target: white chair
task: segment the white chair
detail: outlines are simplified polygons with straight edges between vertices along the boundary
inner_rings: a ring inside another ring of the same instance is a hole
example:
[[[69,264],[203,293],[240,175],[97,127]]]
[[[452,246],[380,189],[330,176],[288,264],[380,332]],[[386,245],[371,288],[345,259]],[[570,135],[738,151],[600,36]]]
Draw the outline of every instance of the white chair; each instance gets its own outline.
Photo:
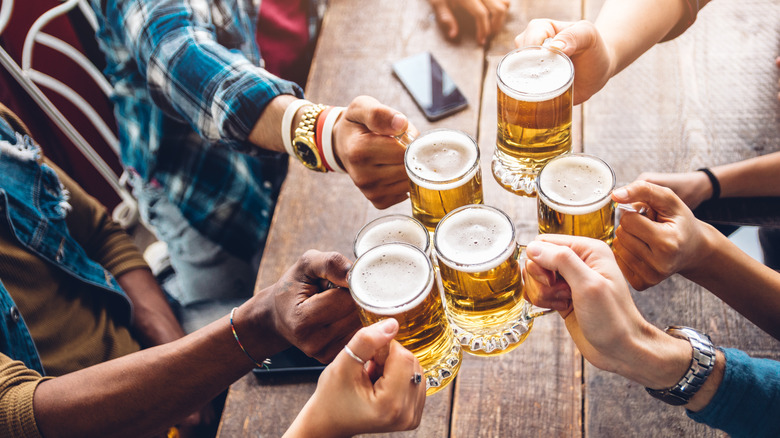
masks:
[[[64,115],[55,106],[39,87],[44,87],[64,97],[83,113],[107,144],[119,155],[119,143],[113,129],[108,126],[95,110],[92,105],[70,87],[57,79],[34,69],[31,64],[36,43],[46,46],[61,53],[86,72],[89,77],[108,98],[113,92],[111,85],[103,75],[87,57],[71,45],[62,40],[44,32],[43,28],[54,19],[63,15],[78,7],[94,31],[97,31],[97,20],[89,6],[84,0],[68,0],[44,13],[33,23],[24,40],[21,66],[16,63],[4,48],[0,47],[0,63],[20,85],[33,100],[51,119],[74,144],[119,196],[122,202],[113,210],[113,219],[126,229],[133,227],[139,220],[137,203],[127,188],[127,172],[117,175]],[[0,0],[0,36],[11,20],[15,0]]]

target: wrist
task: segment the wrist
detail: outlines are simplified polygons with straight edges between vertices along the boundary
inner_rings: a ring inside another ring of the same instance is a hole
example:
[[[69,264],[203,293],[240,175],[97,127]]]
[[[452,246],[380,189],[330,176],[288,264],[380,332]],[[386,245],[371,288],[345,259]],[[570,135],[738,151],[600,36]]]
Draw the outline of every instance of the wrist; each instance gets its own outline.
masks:
[[[690,258],[690,264],[679,269],[679,274],[688,279],[698,284],[703,285],[707,284],[712,277],[715,271],[712,267],[721,265],[718,261],[719,252],[730,247],[728,238],[711,225],[694,218],[698,231],[700,244],[695,252],[696,256]]]
[[[674,386],[684,376],[690,365],[692,355],[691,346],[688,341],[672,337],[656,327],[649,324],[643,336],[634,337],[634,344],[628,349],[628,357],[621,363],[616,372],[620,375],[651,389],[664,389]]]
[[[275,324],[275,318],[272,305],[272,294],[266,293],[267,289],[259,292],[253,297],[240,306],[236,312],[234,327],[246,352],[254,359],[262,361],[289,347],[289,343],[278,331]]]

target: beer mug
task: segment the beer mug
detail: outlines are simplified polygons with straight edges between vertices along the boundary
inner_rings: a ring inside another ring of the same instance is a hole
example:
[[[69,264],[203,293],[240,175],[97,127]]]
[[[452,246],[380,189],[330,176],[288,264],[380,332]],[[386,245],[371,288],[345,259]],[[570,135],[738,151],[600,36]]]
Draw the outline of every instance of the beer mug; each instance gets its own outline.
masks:
[[[418,220],[432,233],[435,229],[436,225],[445,214],[461,206],[471,204],[482,204],[483,196],[479,149],[477,143],[468,135],[458,130],[438,129],[422,134],[409,144],[405,153],[405,167],[410,180],[410,195],[414,218]]]
[[[405,243],[388,243],[367,250],[354,263],[348,274],[348,281],[351,295],[358,305],[361,321],[366,326],[388,317],[396,318],[400,326],[395,339],[414,354],[423,368],[426,382],[426,394],[430,395],[442,389],[454,379],[461,365],[462,351],[447,320],[429,257],[418,248]]]
[[[516,242],[515,229],[511,219],[502,211],[486,205],[468,205],[452,211],[441,220],[434,233],[434,248],[446,310],[457,339],[465,352],[480,356],[493,356],[509,352],[521,344],[527,337],[533,325],[533,318],[547,312],[538,309],[525,299],[521,271],[521,248]]]
[[[534,181],[541,167],[552,158],[571,151],[572,97],[572,85],[574,77],[573,63],[564,53],[554,48],[539,46],[529,46],[512,51],[503,57],[497,68],[497,143],[492,162],[492,172],[499,185],[511,192],[524,196],[534,196],[536,187]]]
[[[368,250],[381,244],[397,242],[406,243],[410,244],[420,249],[427,254],[430,255],[430,235],[427,229],[417,220],[412,217],[401,214],[391,214],[374,219],[362,227],[357,234],[353,243],[353,252],[355,257],[359,257]]]
[[[537,207],[539,234],[554,233],[589,237],[602,240],[610,245],[614,239],[615,221],[615,203],[611,198],[611,193],[617,183],[613,169],[604,161],[596,156],[578,153],[563,155],[552,160],[543,167],[537,180]]]

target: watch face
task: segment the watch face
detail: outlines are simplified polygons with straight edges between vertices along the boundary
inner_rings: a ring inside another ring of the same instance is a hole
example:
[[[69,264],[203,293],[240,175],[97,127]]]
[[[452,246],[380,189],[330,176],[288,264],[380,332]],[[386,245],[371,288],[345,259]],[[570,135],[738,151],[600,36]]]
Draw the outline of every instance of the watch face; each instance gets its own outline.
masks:
[[[303,164],[310,168],[315,169],[319,167],[320,163],[319,157],[317,153],[312,148],[312,146],[305,141],[301,141],[300,139],[296,139],[294,143],[295,150],[296,154]]]

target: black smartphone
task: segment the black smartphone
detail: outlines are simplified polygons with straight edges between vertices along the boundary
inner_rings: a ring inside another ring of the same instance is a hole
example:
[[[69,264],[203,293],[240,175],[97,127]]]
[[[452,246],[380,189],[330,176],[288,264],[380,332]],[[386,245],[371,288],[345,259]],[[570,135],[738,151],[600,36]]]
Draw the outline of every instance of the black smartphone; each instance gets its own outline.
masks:
[[[435,121],[465,108],[468,104],[467,100],[450,77],[436,60],[430,52],[424,52],[419,54],[405,58],[393,63],[393,72],[411,95],[428,120]]]
[[[256,376],[269,375],[274,375],[282,373],[320,373],[325,367],[325,365],[310,357],[294,347],[291,347],[271,357],[271,364],[266,367],[259,368],[257,367],[252,370]]]

